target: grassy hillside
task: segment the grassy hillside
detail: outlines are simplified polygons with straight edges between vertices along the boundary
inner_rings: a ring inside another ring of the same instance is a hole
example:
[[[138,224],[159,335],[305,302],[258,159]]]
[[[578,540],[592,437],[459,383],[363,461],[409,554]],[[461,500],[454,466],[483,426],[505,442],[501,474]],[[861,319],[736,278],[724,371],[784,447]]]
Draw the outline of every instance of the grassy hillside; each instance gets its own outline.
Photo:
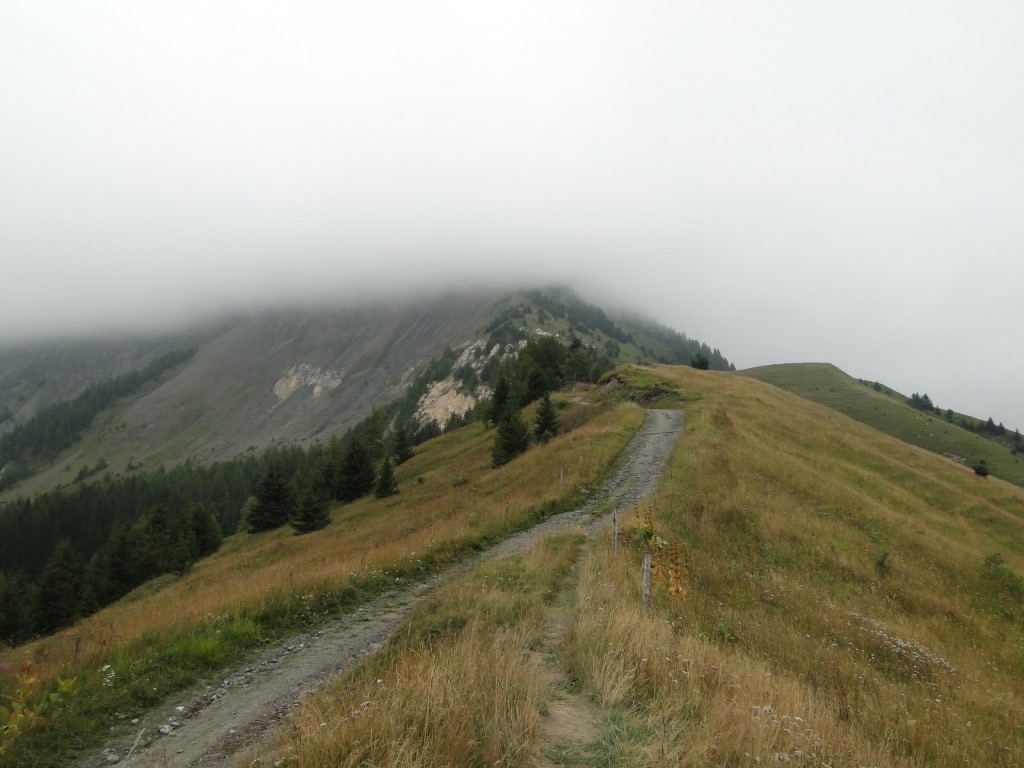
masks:
[[[617,556],[607,534],[580,551],[563,538],[546,543],[547,550],[488,565],[458,582],[400,631],[386,653],[344,677],[329,691],[305,705],[276,745],[245,764],[302,766],[499,764],[504,765],[697,766],[1020,766],[1024,758],[1024,491],[889,437],[828,409],[750,378],[666,367],[618,371],[623,393],[673,387],[684,397],[687,425],[655,500],[626,518]],[[640,562],[653,551],[657,565],[650,607],[641,607]],[[669,573],[682,594],[669,590]]]
[[[741,375],[753,377],[832,408],[854,419],[906,442],[935,452],[962,458],[966,466],[972,466],[983,458],[992,474],[1024,487],[1024,456],[1011,454],[1006,447],[948,422],[940,414],[923,412],[906,405],[906,397],[885,388],[879,391],[858,381],[830,364],[808,363],[765,366],[740,371]]]
[[[368,498],[333,509],[333,524],[318,533],[295,537],[288,528],[257,535],[241,534],[227,539],[222,549],[181,577],[167,576],[150,583],[73,627],[36,642],[0,652],[0,702],[18,693],[18,665],[28,659],[31,674],[52,689],[58,678],[75,679],[75,696],[61,712],[45,716],[43,727],[20,737],[0,760],[0,766],[53,766],[68,758],[75,747],[103,737],[110,727],[121,726],[166,695],[233,661],[237,661],[276,638],[326,621],[331,616],[354,608],[397,584],[418,580],[554,512],[579,505],[604,478],[611,463],[642,421],[642,410],[630,404],[581,404],[562,398],[559,415],[566,433],[495,471],[489,464],[494,431],[475,423],[417,447],[417,455],[396,469],[400,495],[384,500]]]
[[[676,392],[684,405],[687,426],[653,502],[624,516],[620,547],[614,556],[607,531],[581,549],[578,538],[562,536],[525,553],[479,567],[454,582],[395,635],[388,647],[303,706],[277,743],[244,765],[500,765],[703,766],[1020,766],[1024,753],[1024,490],[893,438],[827,408],[751,378],[668,366],[619,369],[613,393],[636,400]],[[180,579],[153,584],[77,628],[26,649],[41,673],[77,676],[73,711],[91,716],[88,734],[128,719],[155,697],[292,628],[313,624],[391,583],[415,577],[573,497],[589,486],[640,421],[639,408],[625,405],[562,411],[579,428],[499,470],[490,470],[486,455],[491,435],[475,424],[430,442],[399,472],[402,494],[388,501],[368,500],[337,509],[333,526],[304,538],[277,533],[233,538],[223,550]],[[25,750],[0,765],[50,765],[53,752],[26,751],[61,733],[67,750],[76,721],[62,715],[23,740]],[[656,555],[651,605],[642,608],[639,572],[645,552]],[[555,482],[555,467],[569,469],[564,496]],[[78,633],[84,663],[74,666]]]

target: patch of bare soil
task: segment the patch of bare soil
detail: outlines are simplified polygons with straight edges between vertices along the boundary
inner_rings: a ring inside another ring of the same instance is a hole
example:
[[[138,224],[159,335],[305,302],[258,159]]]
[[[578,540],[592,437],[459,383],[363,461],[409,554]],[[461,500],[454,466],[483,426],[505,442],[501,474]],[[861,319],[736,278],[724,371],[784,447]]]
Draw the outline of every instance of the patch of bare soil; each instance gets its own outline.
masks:
[[[305,698],[324,687],[334,675],[380,649],[391,634],[432,591],[437,584],[455,572],[479,562],[474,559],[416,586],[385,595],[312,632],[296,636],[266,652],[261,658],[180,696],[133,722],[129,733],[111,741],[104,749],[90,754],[77,763],[78,768],[118,765],[136,768],[188,768],[231,765],[250,748],[267,740],[282,719]],[[649,410],[642,428],[625,449],[626,460],[613,479],[581,508],[551,518],[498,544],[480,557],[494,557],[514,551],[541,536],[569,526],[582,525],[592,531],[613,509],[626,507],[650,494],[655,488],[683,422],[679,411]],[[552,739],[574,728],[585,737],[590,726],[596,727],[580,702],[567,695],[556,704],[550,725]]]

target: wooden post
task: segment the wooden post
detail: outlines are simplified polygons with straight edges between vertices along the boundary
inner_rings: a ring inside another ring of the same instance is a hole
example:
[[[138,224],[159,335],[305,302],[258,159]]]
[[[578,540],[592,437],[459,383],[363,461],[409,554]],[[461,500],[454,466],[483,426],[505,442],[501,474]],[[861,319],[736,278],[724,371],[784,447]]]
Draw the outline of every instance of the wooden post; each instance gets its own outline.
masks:
[[[560,489],[564,489],[564,469],[560,468]]]
[[[651,583],[651,555],[649,553],[645,555],[643,567],[643,583],[642,604],[645,608],[649,604]]]
[[[617,555],[618,532],[617,521],[617,509],[613,509],[612,521],[613,523],[613,556]]]

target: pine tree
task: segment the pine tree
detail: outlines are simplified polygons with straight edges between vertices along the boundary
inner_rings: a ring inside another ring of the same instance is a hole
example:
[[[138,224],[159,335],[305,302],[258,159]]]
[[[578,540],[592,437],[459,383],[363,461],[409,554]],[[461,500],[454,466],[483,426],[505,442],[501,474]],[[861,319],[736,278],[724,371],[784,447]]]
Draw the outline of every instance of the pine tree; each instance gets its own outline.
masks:
[[[31,637],[31,618],[29,614],[30,601],[28,595],[28,589],[23,577],[19,575],[9,576],[0,573],[0,643],[14,645]]]
[[[100,588],[110,590],[100,597],[101,604],[112,601],[125,594],[143,581],[140,559],[136,545],[131,535],[131,526],[121,526],[116,529],[100,553],[100,566],[105,573],[97,580]]]
[[[554,407],[549,396],[545,394],[540,403],[535,418],[533,432],[535,440],[540,443],[545,443],[558,434],[560,427]]]
[[[350,502],[367,495],[375,488],[376,476],[370,453],[359,439],[355,439],[349,445],[344,454],[339,474],[339,500],[343,502]]]
[[[535,366],[529,370],[526,379],[526,390],[524,400],[524,405],[538,399],[544,395],[549,391],[549,386],[543,371],[539,367]]]
[[[385,458],[380,466],[375,489],[375,494],[376,498],[385,498],[398,494],[398,489],[391,460],[389,458]]]
[[[190,553],[191,559],[197,559],[211,554],[217,551],[221,545],[223,537],[219,525],[207,505],[195,505],[188,511],[187,527],[191,535],[190,541],[192,546]]]
[[[254,503],[251,509],[248,522],[251,534],[283,526],[291,517],[295,508],[294,492],[280,463],[272,461],[257,486]]]
[[[315,471],[316,475],[315,482],[319,490],[328,498],[340,500],[343,492],[341,478],[341,472],[345,450],[338,438],[333,438],[326,447]]]
[[[331,521],[327,500],[321,491],[311,483],[304,490],[299,499],[296,511],[290,522],[292,528],[297,535],[313,532],[325,528]]]
[[[49,633],[73,623],[78,617],[78,609],[84,574],[84,563],[67,541],[63,539],[53,551],[39,580],[36,602],[36,629],[43,633]]]
[[[396,466],[400,465],[412,457],[414,453],[409,443],[407,431],[404,426],[400,426],[395,432],[393,453],[394,465]]]
[[[141,561],[142,570],[140,583],[158,575],[182,570],[188,559],[188,549],[179,545],[182,535],[182,529],[173,527],[166,508],[159,504],[154,506],[132,528],[135,549]]]
[[[492,395],[487,415],[488,421],[495,425],[500,423],[505,410],[509,405],[511,390],[511,386],[508,377],[502,374],[497,381]]]
[[[523,422],[519,410],[509,407],[504,410],[504,414],[498,424],[497,433],[492,450],[492,467],[498,467],[504,465],[522,453],[526,451],[529,445],[529,433],[527,425]]]

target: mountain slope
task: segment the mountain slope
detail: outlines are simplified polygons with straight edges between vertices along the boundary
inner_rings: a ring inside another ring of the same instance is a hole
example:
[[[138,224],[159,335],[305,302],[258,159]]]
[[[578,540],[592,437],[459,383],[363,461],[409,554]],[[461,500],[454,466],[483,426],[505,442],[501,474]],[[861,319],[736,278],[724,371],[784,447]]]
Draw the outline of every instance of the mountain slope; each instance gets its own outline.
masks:
[[[186,342],[198,350],[176,375],[104,411],[80,440],[43,471],[0,496],[5,500],[72,483],[84,474],[100,476],[172,466],[188,459],[207,464],[281,445],[308,446],[343,433],[386,402],[405,396],[411,382],[433,362],[434,385],[421,394],[420,424],[434,418],[442,429],[450,417],[459,417],[489,393],[479,376],[526,340],[551,334],[564,342],[577,338],[604,367],[627,361],[689,362],[694,353],[704,353],[715,367],[729,367],[717,350],[649,321],[628,317],[614,319],[564,288],[514,292],[464,292],[417,300],[365,303],[348,307],[293,308],[241,316],[156,339],[52,344],[0,352],[0,404],[14,413],[5,423],[23,422],[47,402],[72,395],[108,374],[120,373],[132,360],[142,364],[157,352]],[[460,353],[476,367],[465,382],[455,375]]]
[[[276,745],[260,754],[263,764],[291,760],[312,768],[362,762],[400,766],[412,755],[436,755],[422,764],[489,764],[738,765],[1013,766],[1024,759],[1024,490],[883,434],[834,411],[749,377],[660,365],[620,368],[590,399],[677,395],[686,423],[653,500],[620,517],[618,548],[605,530],[577,549],[578,537],[562,537],[466,572],[396,631],[391,642],[301,708]],[[484,545],[497,530],[523,524],[548,500],[560,498],[560,469],[566,469],[566,496],[594,485],[596,472],[640,422],[636,405],[582,404],[578,395],[560,397],[580,427],[496,470],[485,459],[493,433],[478,422],[429,442],[399,471],[402,493],[387,500],[369,499],[334,509],[335,523],[321,532],[296,538],[283,531],[234,538],[190,573],[157,581],[85,622],[25,651],[91,686],[75,703],[109,702],[93,733],[142,714],[120,691],[148,697],[170,658],[198,675],[259,644],[260,632],[279,639],[283,627],[307,630],[366,598],[359,585],[384,589],[418,579],[452,554]],[[640,563],[651,553],[656,564],[649,606],[641,606]],[[556,603],[562,627],[546,624]],[[26,748],[44,739],[46,727],[26,740]],[[564,727],[574,713],[587,728]],[[83,664],[75,668],[79,634]]]
[[[764,381],[826,406],[903,441],[943,455],[966,466],[973,466],[983,459],[992,474],[1024,487],[1024,457],[1012,453],[1007,445],[1000,444],[961,427],[960,423],[985,423],[980,420],[956,414],[950,416],[956,423],[947,420],[945,413],[925,412],[908,406],[908,398],[880,385],[877,389],[848,375],[833,365],[820,363],[774,365],[745,369],[739,374]]]

